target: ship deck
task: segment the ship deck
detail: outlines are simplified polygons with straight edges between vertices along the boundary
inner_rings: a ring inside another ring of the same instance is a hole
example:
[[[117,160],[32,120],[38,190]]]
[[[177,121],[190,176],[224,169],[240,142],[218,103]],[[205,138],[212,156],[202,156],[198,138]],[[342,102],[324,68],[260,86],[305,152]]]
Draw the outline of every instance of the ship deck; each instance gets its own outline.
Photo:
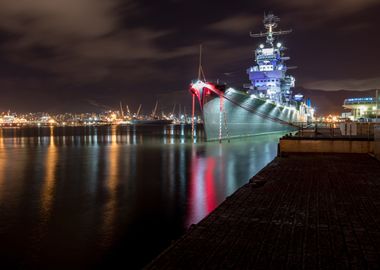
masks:
[[[146,269],[380,269],[380,162],[365,154],[295,154],[277,158],[225,201],[207,217],[197,224],[192,226],[187,233],[152,262]]]

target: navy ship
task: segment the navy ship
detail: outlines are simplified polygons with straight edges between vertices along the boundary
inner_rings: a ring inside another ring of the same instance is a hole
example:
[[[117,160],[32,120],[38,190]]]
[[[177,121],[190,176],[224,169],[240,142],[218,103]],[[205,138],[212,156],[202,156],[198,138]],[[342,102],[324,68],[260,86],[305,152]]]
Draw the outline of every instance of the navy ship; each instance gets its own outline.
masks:
[[[255,34],[250,33],[250,37],[266,37],[265,42],[259,44],[255,51],[255,64],[247,69],[250,83],[244,86],[242,90],[232,88],[224,84],[206,81],[200,60],[198,79],[190,84],[190,90],[193,96],[193,112],[195,98],[199,101],[203,114],[204,126],[207,140],[218,140],[248,136],[293,131],[313,120],[314,116],[314,110],[310,105],[310,100],[305,100],[301,94],[293,95],[292,89],[295,85],[295,78],[287,73],[288,68],[284,61],[291,59],[283,54],[286,48],[281,42],[275,42],[275,36],[287,34],[292,30],[282,31],[275,31],[280,20],[276,15],[270,14],[264,16],[263,23],[267,32]]]

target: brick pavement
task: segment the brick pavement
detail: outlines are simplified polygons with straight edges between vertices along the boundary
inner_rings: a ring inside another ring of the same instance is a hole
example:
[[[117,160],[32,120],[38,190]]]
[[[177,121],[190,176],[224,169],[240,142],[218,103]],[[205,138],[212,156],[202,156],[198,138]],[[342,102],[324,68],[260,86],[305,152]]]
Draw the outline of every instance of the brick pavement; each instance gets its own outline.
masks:
[[[152,262],[146,269],[380,269],[380,162],[367,155],[361,154],[296,154],[276,159],[260,172],[247,184],[238,190],[209,215],[199,223],[191,227],[187,233]]]

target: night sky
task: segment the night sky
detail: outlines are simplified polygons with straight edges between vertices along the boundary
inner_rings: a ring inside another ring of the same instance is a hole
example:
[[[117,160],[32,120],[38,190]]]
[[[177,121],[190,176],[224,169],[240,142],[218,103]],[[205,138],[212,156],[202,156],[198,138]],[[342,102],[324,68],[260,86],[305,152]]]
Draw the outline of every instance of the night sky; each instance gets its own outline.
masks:
[[[189,82],[197,76],[198,56],[198,47],[202,42],[204,50],[203,66],[207,78],[223,80],[237,87],[248,82],[245,70],[253,64],[253,50],[260,40],[249,38],[249,31],[258,32],[263,30],[262,22],[263,13],[271,11],[281,18],[280,29],[293,29],[293,34],[279,37],[288,49],[286,53],[292,58],[287,64],[298,68],[288,72],[296,77],[296,86],[311,89],[328,90],[366,90],[380,87],[379,63],[380,57],[380,0],[281,0],[244,1],[122,0],[0,0],[0,111],[9,110],[22,112],[29,111],[98,111],[108,108],[116,108],[120,100],[135,110],[140,102],[149,111],[156,99],[168,107],[186,97]]]

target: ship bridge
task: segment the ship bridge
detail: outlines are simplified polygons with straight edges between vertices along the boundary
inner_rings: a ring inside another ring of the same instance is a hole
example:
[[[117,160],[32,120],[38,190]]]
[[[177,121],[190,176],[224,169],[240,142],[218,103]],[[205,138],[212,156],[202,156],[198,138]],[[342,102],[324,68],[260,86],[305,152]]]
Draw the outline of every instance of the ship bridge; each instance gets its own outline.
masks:
[[[291,30],[285,31],[274,31],[280,19],[272,14],[270,14],[265,16],[263,23],[268,32],[255,34],[251,33],[251,37],[266,37],[265,43],[260,44],[255,51],[255,60],[256,64],[247,70],[251,84],[249,87],[250,94],[258,94],[260,97],[269,99],[282,104],[291,102],[291,92],[290,88],[294,87],[295,81],[294,77],[286,75],[287,67],[285,61],[290,58],[284,56],[284,50],[286,49],[281,42],[274,43],[274,36],[286,34],[291,32]]]

